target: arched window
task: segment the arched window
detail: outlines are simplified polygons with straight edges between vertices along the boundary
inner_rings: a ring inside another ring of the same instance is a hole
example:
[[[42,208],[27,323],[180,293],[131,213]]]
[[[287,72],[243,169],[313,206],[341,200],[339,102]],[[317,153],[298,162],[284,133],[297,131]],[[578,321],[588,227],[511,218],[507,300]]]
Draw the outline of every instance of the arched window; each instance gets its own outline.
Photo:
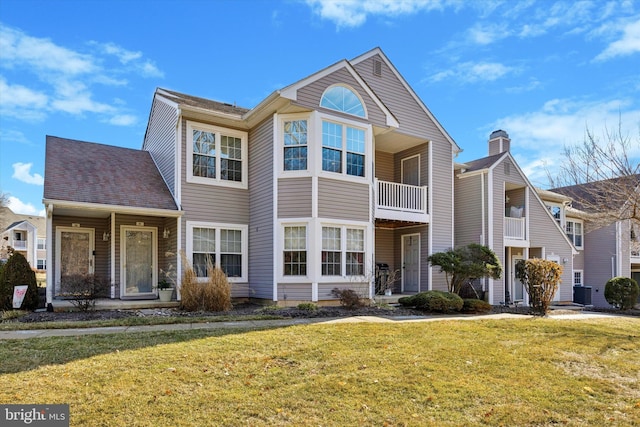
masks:
[[[365,117],[365,112],[364,107],[359,97],[349,88],[342,86],[332,86],[325,91],[321,99],[320,106],[342,112],[362,117]]]

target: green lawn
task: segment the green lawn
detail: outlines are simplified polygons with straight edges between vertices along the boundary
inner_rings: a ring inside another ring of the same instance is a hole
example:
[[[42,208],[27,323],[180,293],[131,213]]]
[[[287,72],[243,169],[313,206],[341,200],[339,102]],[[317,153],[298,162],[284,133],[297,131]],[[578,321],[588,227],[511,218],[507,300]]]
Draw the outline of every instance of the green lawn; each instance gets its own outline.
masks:
[[[201,330],[148,334],[127,334],[0,341],[0,403],[70,403],[71,425],[90,426],[274,426],[425,426],[501,425],[506,426],[627,426],[640,425],[640,321],[636,319],[558,320],[542,318],[528,318],[513,320],[448,321],[416,323],[391,323],[317,324],[265,330],[224,331]]]

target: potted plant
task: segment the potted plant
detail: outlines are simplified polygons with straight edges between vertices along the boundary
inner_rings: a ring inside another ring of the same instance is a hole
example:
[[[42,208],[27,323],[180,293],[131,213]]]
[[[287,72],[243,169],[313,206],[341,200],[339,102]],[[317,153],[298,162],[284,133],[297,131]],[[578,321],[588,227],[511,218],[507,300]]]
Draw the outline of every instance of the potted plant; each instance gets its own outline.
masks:
[[[174,288],[170,282],[165,279],[163,279],[158,282],[157,288],[158,290],[158,295],[161,302],[170,302],[173,294]]]

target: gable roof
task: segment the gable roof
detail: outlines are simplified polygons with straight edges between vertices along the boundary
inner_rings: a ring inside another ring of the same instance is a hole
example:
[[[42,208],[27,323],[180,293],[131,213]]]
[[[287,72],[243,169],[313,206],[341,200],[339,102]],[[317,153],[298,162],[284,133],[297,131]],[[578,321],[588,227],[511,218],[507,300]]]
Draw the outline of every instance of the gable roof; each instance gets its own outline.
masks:
[[[478,171],[488,169],[496,164],[508,153],[506,152],[501,153],[478,159],[469,162],[465,162],[463,168],[465,173]]]
[[[169,210],[177,210],[176,204],[149,153],[144,151],[101,144],[47,136],[46,142],[44,198],[47,201],[62,201],[86,204],[93,204]]]
[[[463,151],[439,122],[425,104],[408,83],[401,74],[384,53],[380,47],[376,47],[362,54],[350,61],[350,63],[356,64],[378,54],[380,57],[392,71],[397,78],[408,92],[420,106],[428,117],[436,126],[448,142],[452,145],[455,152],[461,152]]]
[[[636,188],[640,187],[640,174],[631,175],[586,183],[550,189],[549,191],[561,194],[572,199],[572,206],[576,209],[593,213],[594,211],[593,206],[602,203],[610,203],[622,205],[628,201],[626,197],[629,193],[622,192],[619,194],[613,189],[621,187],[632,188]],[[618,196],[618,200],[612,200]]]

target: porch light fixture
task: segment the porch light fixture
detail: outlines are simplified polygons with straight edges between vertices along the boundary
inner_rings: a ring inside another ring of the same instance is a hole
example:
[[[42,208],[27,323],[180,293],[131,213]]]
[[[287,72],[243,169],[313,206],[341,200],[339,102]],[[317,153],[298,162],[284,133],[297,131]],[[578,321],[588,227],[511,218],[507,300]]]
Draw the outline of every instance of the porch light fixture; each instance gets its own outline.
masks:
[[[164,228],[163,234],[163,238],[166,239],[168,238],[170,234],[170,230],[166,228]]]
[[[110,237],[110,233],[108,232],[104,232],[103,235],[103,241],[109,241]]]

